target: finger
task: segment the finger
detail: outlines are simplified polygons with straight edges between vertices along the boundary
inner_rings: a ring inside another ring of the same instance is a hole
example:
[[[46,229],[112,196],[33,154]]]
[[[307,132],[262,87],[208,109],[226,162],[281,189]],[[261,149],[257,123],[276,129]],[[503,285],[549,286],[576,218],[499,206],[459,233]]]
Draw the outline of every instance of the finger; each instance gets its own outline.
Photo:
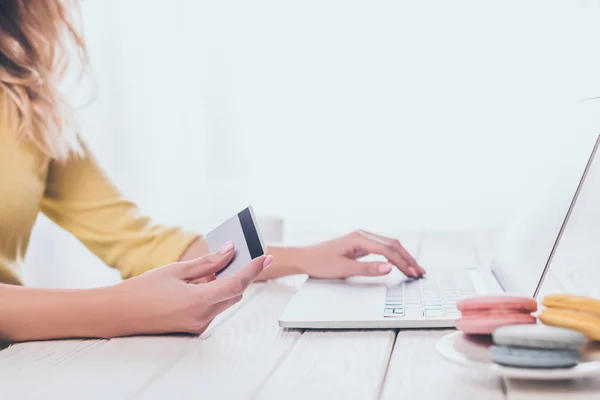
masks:
[[[409,265],[413,267],[417,272],[420,276],[426,273],[425,269],[419,265],[417,261],[412,256],[403,246],[399,240],[380,235],[370,232],[362,230],[362,232],[384,241],[388,243],[392,246],[408,261]]]
[[[218,303],[242,295],[245,290],[260,274],[260,273],[272,263],[273,258],[271,255],[258,257],[250,262],[248,265],[231,277],[220,279],[205,285],[206,295],[209,296],[211,303]]]
[[[187,261],[183,261],[175,263],[170,266],[175,272],[180,279],[190,282],[204,277],[208,275],[213,274],[222,269],[230,262],[234,254],[234,247],[233,242],[229,242],[221,247],[217,253],[211,253],[199,258]]]
[[[410,267],[409,263],[393,246],[381,239],[371,236],[359,231],[359,234],[354,236],[355,238],[354,246],[361,250],[365,250],[372,254],[382,255],[389,261],[395,265],[401,271],[406,275],[412,277],[418,277],[418,275],[414,269],[415,268]]]
[[[380,262],[369,262],[351,261],[344,269],[342,273],[343,277],[358,276],[380,276],[388,274],[394,266],[390,263]]]
[[[215,304],[208,310],[207,316],[211,321],[217,316],[241,300],[243,296],[241,295],[229,299]]]
[[[208,283],[213,281],[216,279],[216,275],[213,273],[214,274],[210,274],[201,278],[199,278],[189,282],[189,283],[198,284]]]

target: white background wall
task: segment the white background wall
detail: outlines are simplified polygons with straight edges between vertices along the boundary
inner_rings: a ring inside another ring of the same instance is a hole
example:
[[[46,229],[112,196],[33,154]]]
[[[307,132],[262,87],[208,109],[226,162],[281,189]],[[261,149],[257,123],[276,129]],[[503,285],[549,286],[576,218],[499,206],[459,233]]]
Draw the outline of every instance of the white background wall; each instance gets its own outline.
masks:
[[[313,229],[336,233],[360,227],[387,232],[421,229],[457,229],[504,225],[523,199],[534,197],[560,170],[561,164],[582,162],[569,149],[577,140],[570,126],[580,120],[562,112],[580,98],[600,96],[600,0],[470,1],[358,1],[308,0],[300,2],[226,0],[222,1],[86,0],[83,15],[97,83],[97,100],[82,112],[83,130],[109,173],[127,195],[160,220],[188,226],[202,231],[249,203],[260,213],[283,216],[289,232]],[[44,221],[36,228],[27,277],[31,284],[51,286],[87,286],[110,282],[115,278],[69,239]],[[600,105],[588,106],[587,117],[600,116]],[[89,81],[73,97],[86,93]]]

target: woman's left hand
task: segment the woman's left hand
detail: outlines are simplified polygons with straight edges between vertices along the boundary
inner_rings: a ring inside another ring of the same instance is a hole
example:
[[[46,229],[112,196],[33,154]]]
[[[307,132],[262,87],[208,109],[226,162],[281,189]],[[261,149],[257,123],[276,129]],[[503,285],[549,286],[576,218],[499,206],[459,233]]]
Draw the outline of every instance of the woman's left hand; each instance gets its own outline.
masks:
[[[283,252],[290,252],[289,258],[282,254],[282,258],[277,255],[276,259],[292,259],[296,267],[296,272],[304,273],[317,278],[344,278],[357,275],[368,276],[387,275],[395,266],[408,277],[417,278],[423,276],[426,272],[406,250],[398,240],[364,231],[359,230],[338,238],[300,249],[279,249]],[[358,259],[370,254],[380,255],[386,258],[389,262],[365,262]],[[274,273],[278,268],[273,268]]]

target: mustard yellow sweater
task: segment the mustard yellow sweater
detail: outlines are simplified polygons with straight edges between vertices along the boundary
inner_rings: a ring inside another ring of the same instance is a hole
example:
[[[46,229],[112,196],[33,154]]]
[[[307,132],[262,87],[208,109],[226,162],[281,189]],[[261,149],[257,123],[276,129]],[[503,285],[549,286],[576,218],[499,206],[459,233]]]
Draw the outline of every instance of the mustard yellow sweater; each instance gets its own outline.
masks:
[[[84,145],[84,157],[73,157],[65,163],[47,162],[32,146],[17,142],[15,135],[0,118],[0,283],[20,284],[19,271],[27,249],[30,236],[37,214],[41,211],[57,224],[74,235],[89,249],[108,265],[119,269],[124,279],[177,260],[198,235],[182,231],[176,228],[150,224],[150,219],[139,215],[138,210],[134,204],[124,199],[116,188],[112,185],[94,159],[88,148]]]

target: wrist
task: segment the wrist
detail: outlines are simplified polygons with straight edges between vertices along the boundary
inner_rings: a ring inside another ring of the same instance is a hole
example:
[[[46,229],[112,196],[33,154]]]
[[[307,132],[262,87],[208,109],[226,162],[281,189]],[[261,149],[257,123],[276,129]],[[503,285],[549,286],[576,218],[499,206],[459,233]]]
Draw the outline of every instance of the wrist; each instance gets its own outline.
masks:
[[[63,294],[63,304],[58,304],[54,306],[58,315],[57,325],[64,326],[67,331],[59,335],[65,337],[94,338],[109,338],[127,335],[129,333],[125,322],[127,317],[122,313],[123,305],[123,297],[118,285],[113,286],[68,292]]]
[[[304,274],[308,273],[305,268],[308,249],[301,247],[269,247],[266,252],[274,257],[274,263],[260,275],[259,280],[264,280],[277,278],[283,276],[289,275]]]
[[[129,284],[132,281],[125,281],[119,284],[99,289],[95,296],[89,298],[90,304],[96,311],[93,315],[95,320],[101,322],[102,326],[97,328],[103,338],[108,338],[128,336],[139,334],[152,333],[152,324],[148,320],[151,316],[146,308],[146,304],[136,295],[136,291],[131,288]]]
[[[124,283],[111,286],[84,290],[76,290],[63,293],[63,303],[53,305],[58,315],[57,327],[63,327],[67,331],[57,334],[61,337],[86,338],[102,338],[107,339],[116,337],[132,335],[136,333],[141,333],[140,327],[136,326],[137,321],[129,315],[126,300],[127,293]]]

